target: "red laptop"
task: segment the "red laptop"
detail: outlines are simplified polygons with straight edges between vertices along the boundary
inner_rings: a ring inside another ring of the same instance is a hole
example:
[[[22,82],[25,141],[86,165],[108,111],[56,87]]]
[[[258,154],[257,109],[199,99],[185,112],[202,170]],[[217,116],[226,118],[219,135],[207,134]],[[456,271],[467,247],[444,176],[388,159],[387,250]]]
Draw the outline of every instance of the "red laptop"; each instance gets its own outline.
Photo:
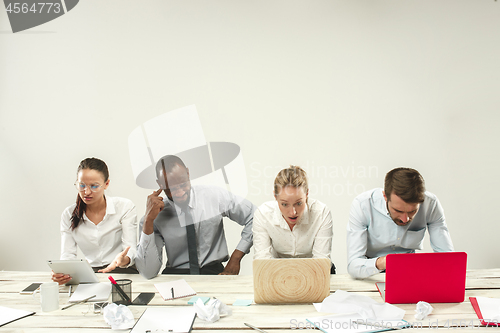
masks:
[[[409,303],[416,303],[420,301],[424,301],[430,303],[451,303],[464,302],[465,290],[467,254],[464,252],[440,252],[438,253],[417,253],[389,254],[386,258],[386,282],[376,284],[385,302],[394,304]]]

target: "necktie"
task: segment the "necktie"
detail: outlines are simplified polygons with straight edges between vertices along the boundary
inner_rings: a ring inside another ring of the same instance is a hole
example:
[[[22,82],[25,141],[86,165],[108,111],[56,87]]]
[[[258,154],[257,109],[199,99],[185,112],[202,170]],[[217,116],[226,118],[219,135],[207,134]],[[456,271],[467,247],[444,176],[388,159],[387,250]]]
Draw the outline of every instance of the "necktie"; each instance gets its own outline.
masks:
[[[196,233],[194,225],[192,216],[186,207],[184,211],[185,217],[188,246],[188,249],[190,272],[191,275],[200,275],[200,269],[198,261],[197,248],[197,242]]]

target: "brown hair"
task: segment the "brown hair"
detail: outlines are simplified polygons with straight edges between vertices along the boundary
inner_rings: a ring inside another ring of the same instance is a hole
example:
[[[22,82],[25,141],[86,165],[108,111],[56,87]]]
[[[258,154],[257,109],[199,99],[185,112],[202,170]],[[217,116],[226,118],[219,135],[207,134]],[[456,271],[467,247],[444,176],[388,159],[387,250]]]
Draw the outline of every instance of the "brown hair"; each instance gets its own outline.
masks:
[[[384,192],[388,200],[390,200],[390,196],[393,192],[404,201],[408,203],[422,203],[425,198],[425,186],[424,179],[417,170],[409,168],[399,167],[388,172],[385,178]]]
[[[77,178],[79,172],[84,169],[88,169],[95,170],[99,172],[103,175],[105,182],[108,182],[109,174],[107,166],[104,161],[96,158],[87,158],[82,160],[79,165],[77,171]],[[86,205],[81,198],[77,193],[76,206],[74,210],[70,219],[71,223],[71,230],[74,230],[79,224],[83,217],[83,213],[84,213],[86,209]]]
[[[281,170],[276,177],[274,183],[274,191],[275,195],[278,195],[279,191],[287,186],[291,186],[296,188],[301,187],[303,188],[305,193],[309,192],[308,191],[308,184],[306,172],[301,168],[297,166],[290,165],[290,167],[285,169]]]

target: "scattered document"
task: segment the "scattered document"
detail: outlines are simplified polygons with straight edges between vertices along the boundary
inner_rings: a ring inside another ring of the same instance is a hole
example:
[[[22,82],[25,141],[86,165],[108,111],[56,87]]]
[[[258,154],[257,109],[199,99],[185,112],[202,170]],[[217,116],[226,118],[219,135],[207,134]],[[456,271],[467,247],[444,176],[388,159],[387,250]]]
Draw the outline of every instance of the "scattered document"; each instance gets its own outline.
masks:
[[[196,317],[196,313],[193,307],[187,307],[184,306],[180,307],[173,307],[167,308],[163,307],[159,308],[147,308],[139,319],[130,333],[139,333],[161,331],[165,332],[188,333],[191,331],[194,321]]]
[[[35,312],[22,310],[15,309],[6,307],[0,306],[0,326],[2,326],[19,319],[35,314]]]
[[[154,284],[154,285],[164,300],[169,300],[181,298],[189,296],[193,296],[197,294],[196,293],[183,278],[182,280],[178,280],[161,283]]]
[[[496,298],[480,297],[469,297],[471,303],[478,317],[481,321],[481,324],[491,326],[498,326],[500,323],[500,299]]]
[[[107,301],[111,293],[112,286],[110,282],[102,282],[104,283],[99,283],[79,284],[69,300],[72,304],[74,302],[78,302],[93,295],[97,296],[93,298],[89,302],[103,301]]]

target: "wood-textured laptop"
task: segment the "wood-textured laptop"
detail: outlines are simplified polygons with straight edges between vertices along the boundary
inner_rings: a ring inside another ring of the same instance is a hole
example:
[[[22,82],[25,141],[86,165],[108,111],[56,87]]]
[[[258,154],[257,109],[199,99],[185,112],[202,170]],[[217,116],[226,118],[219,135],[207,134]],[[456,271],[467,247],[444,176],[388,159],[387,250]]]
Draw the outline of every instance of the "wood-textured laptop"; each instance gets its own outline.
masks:
[[[376,284],[385,302],[394,304],[411,303],[416,303],[420,301],[424,301],[430,303],[453,303],[464,302],[465,291],[467,256],[466,252],[442,252],[438,253],[419,253],[389,254],[386,258],[386,270],[385,283],[378,283]]]
[[[326,258],[285,258],[281,259],[254,259],[253,264],[254,303],[280,304],[295,303],[305,303],[322,302],[326,297],[330,295],[330,275],[331,261]]]

